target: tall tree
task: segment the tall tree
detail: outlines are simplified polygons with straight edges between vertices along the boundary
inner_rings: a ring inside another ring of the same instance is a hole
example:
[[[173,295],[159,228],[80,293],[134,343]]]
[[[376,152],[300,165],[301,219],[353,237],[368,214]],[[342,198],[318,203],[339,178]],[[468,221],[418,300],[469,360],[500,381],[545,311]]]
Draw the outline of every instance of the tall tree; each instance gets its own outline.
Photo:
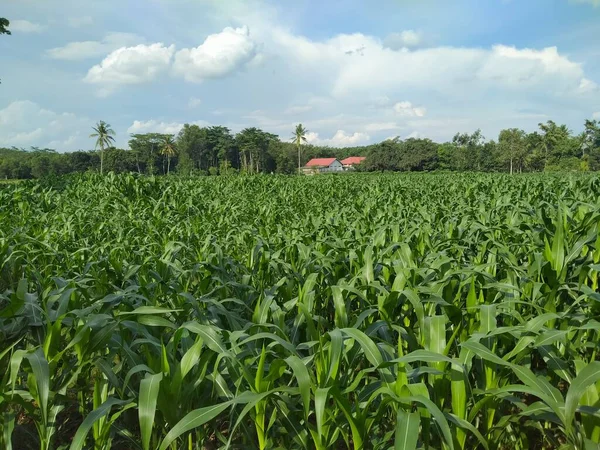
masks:
[[[11,35],[11,33],[8,29],[10,23],[8,19],[0,17],[0,35],[3,34]]]
[[[480,130],[476,130],[473,134],[463,133],[457,133],[454,137],[452,141],[455,147],[456,168],[459,170],[481,170],[482,168],[484,143],[485,139]]]
[[[165,135],[158,133],[146,133],[142,134],[132,134],[128,144],[135,156],[139,174],[144,170],[149,174],[152,175],[156,173],[156,169],[162,160],[160,152],[161,150]],[[163,165],[163,173],[164,171],[164,163]]]
[[[509,129],[501,130],[499,137],[499,142],[501,158],[504,162],[509,161],[509,170],[510,174],[513,174],[514,162],[521,162],[526,152],[525,137],[525,131],[515,128]]]
[[[115,133],[110,126],[110,125],[103,121],[97,123],[96,127],[93,127],[94,133],[89,136],[97,138],[95,148],[100,150],[100,173],[103,174],[103,168],[104,150],[112,146],[115,141],[114,137]]]
[[[277,136],[254,127],[250,127],[243,130],[236,135],[236,139],[240,153],[241,159],[241,163],[243,170],[249,173],[264,171],[268,169],[268,161],[269,157],[268,152],[270,141],[277,140]]]
[[[302,172],[301,171],[301,147],[303,143],[307,142],[306,134],[308,133],[308,129],[304,128],[302,124],[298,124],[295,129],[292,138],[293,143],[296,145],[298,154],[298,173]]]
[[[582,146],[582,151],[584,157],[587,149],[588,154],[592,149],[600,148],[600,121],[594,120],[585,120],[585,129],[583,133]]]
[[[544,159],[544,171],[548,168],[549,163],[553,163],[562,156],[569,151],[569,145],[568,141],[570,137],[570,131],[566,125],[558,125],[553,121],[549,120],[545,124],[540,122],[539,127],[542,132],[541,134],[542,138],[541,141]]]
[[[237,146],[229,128],[221,126],[213,126],[206,129],[207,158],[208,168],[212,167],[216,168],[221,164],[231,167],[237,167],[239,162],[239,157],[237,153]]]
[[[202,162],[206,147],[206,130],[196,125],[185,124],[177,136],[177,149],[179,154],[178,163],[178,171],[189,175],[195,170],[202,169]]]
[[[170,172],[171,158],[176,155],[176,149],[174,140],[172,135],[165,135],[163,139],[161,151],[162,155],[167,157],[167,176]],[[164,165],[163,168],[164,171]]]

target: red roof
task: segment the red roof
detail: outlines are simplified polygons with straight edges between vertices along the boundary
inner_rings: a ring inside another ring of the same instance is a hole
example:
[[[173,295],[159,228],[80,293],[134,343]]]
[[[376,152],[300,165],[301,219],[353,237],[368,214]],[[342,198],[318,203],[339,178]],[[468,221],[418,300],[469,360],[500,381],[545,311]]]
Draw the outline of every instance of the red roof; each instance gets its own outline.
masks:
[[[305,167],[327,167],[331,165],[335,160],[336,162],[336,158],[313,158],[307,163]]]
[[[351,156],[353,157],[349,157],[341,161],[342,164],[345,165],[354,165],[359,164],[365,160],[367,158],[365,157]]]

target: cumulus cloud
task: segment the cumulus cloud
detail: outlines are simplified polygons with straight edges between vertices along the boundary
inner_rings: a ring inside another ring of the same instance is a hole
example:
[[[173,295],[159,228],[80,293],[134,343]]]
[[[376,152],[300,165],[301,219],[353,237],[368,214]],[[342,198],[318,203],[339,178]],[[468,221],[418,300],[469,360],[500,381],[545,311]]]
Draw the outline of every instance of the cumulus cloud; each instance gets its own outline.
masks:
[[[176,53],[173,67],[174,73],[184,77],[187,81],[198,82],[208,79],[224,77],[242,68],[253,60],[258,54],[258,44],[251,38],[249,28],[245,26],[238,28],[225,28],[222,32],[210,35],[206,39],[203,44],[195,48],[181,50]]]
[[[598,112],[596,112],[592,114],[592,118],[595,120],[600,120],[600,111]]]
[[[131,85],[145,83],[151,81],[164,72],[168,70],[175,48],[174,44],[168,47],[161,43],[157,43],[149,45],[139,45],[132,47],[122,47],[112,52],[99,64],[92,67],[83,81],[104,86],[100,94],[108,94],[121,85]]]
[[[539,50],[526,48],[520,49],[511,46],[495,45],[480,64],[475,74],[477,81],[499,85],[515,89],[522,89],[549,83],[560,86],[564,90],[569,90],[573,92],[592,88],[594,83],[585,78],[583,69],[580,64],[573,62],[566,57],[559,54],[557,47],[549,47]]]
[[[49,49],[46,53],[48,57],[55,59],[76,61],[89,58],[102,56],[120,48],[134,45],[143,42],[143,38],[137,35],[129,33],[109,33],[101,41],[87,41],[71,42],[62,47]]]
[[[598,84],[593,81],[586,78],[583,78],[580,83],[579,88],[580,93],[588,93],[592,92],[600,90],[599,89]]]
[[[136,120],[128,129],[127,132],[131,134],[153,133],[172,134],[178,134],[184,125],[183,123],[173,122],[167,122],[155,120],[141,121]],[[197,125],[201,127],[205,127],[211,125],[207,122],[202,120],[198,120],[200,121],[186,122],[192,125]]]
[[[403,101],[395,104],[393,108],[396,113],[400,116],[407,117],[424,117],[426,114],[426,108],[422,107],[414,107],[411,102],[407,101]]]
[[[395,50],[399,50],[409,48],[414,48],[419,46],[422,41],[422,37],[420,33],[416,31],[412,30],[407,30],[400,32],[395,32],[388,35],[384,40],[384,46],[390,49]]]
[[[551,91],[553,95],[571,95],[589,87],[582,65],[559,53],[556,47],[532,49],[498,45],[488,49],[480,48],[438,47],[401,51],[395,51],[385,46],[378,38],[360,33],[339,35],[323,41],[317,41],[293,34],[283,29],[273,29],[273,40],[282,55],[287,55],[286,60],[294,73],[310,73],[312,78],[319,77],[323,86],[328,86],[332,95],[337,98],[369,95],[377,92],[387,96],[401,89],[405,91],[417,89],[440,92],[448,96],[462,96],[465,92],[474,94],[479,90],[498,89],[530,92],[533,87],[539,92]],[[357,54],[354,49],[362,49]]]
[[[46,28],[46,26],[25,20],[10,20],[10,30],[19,33],[39,33],[43,32]]]
[[[89,147],[85,132],[89,127],[91,123],[89,119],[70,113],[60,113],[43,108],[35,102],[25,100],[12,102],[5,108],[0,110],[0,145],[5,146],[28,147],[33,146],[53,148],[59,151],[72,150]]]
[[[370,136],[365,133],[360,132],[356,132],[352,134],[348,134],[343,130],[338,130],[332,138],[326,139],[320,138],[318,133],[314,132],[309,132],[306,136],[307,140],[310,144],[335,147],[356,146],[364,144],[370,140]]]

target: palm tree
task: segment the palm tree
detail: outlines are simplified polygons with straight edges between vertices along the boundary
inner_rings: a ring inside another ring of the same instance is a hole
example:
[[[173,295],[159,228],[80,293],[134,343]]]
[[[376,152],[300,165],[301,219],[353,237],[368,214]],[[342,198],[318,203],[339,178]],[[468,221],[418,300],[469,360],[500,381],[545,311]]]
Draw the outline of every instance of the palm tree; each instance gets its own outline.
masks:
[[[112,129],[109,124],[101,120],[101,121],[96,124],[96,127],[93,127],[94,133],[89,136],[97,138],[95,148],[100,150],[101,164],[100,171],[102,175],[103,171],[103,164],[104,150],[109,147],[114,145],[115,140],[114,137],[115,133]]]
[[[160,154],[167,157],[168,164],[167,165],[167,176],[170,171],[170,162],[172,157],[176,155],[176,149],[174,140],[172,135],[165,135],[163,139],[162,146]],[[164,171],[164,165],[163,168]]]
[[[301,147],[303,142],[307,142],[306,134],[308,133],[308,129],[304,128],[302,124],[298,124],[295,129],[294,134],[293,132],[292,139],[293,143],[297,146],[298,154],[298,174],[301,170]]]
[[[10,24],[9,20],[5,18],[0,17],[0,34],[4,34],[11,35],[11,33],[9,29],[8,28]]]

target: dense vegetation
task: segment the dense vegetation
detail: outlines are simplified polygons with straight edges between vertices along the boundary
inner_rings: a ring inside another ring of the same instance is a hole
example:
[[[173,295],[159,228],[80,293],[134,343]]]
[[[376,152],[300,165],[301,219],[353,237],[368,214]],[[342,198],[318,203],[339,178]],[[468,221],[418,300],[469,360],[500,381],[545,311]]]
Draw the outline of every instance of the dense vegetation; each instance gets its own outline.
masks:
[[[600,441],[600,362],[596,362],[600,339],[598,277],[600,266],[600,177],[596,175],[408,174],[355,174],[344,176],[139,177],[135,175],[88,175],[0,186],[0,448],[16,448],[129,449],[230,448],[511,449],[588,449]]]
[[[112,134],[105,134],[95,147],[101,151],[80,151],[69,153],[59,153],[50,149],[0,149],[0,178],[28,179],[74,172],[99,171],[102,165],[107,171],[164,174],[172,170],[185,174],[221,174],[239,171],[249,173],[293,173],[297,171],[299,158],[301,166],[314,157],[336,157],[340,159],[350,156],[368,156],[360,170],[373,171],[430,171],[434,170],[506,172],[573,171],[600,171],[600,122],[586,120],[584,132],[576,136],[565,126],[550,121],[540,125],[539,130],[528,134],[518,129],[503,130],[496,141],[486,141],[481,132],[457,134],[450,143],[437,144],[428,139],[394,139],[366,147],[335,148],[306,145],[306,129],[295,130],[293,142],[282,142],[279,137],[256,128],[246,128],[234,136],[227,127],[202,127],[186,124],[175,140],[172,135],[153,133],[131,135],[128,151],[111,147]],[[165,151],[165,140],[170,140],[170,151]],[[95,127],[93,136],[99,136]],[[100,121],[100,127],[108,125]]]

